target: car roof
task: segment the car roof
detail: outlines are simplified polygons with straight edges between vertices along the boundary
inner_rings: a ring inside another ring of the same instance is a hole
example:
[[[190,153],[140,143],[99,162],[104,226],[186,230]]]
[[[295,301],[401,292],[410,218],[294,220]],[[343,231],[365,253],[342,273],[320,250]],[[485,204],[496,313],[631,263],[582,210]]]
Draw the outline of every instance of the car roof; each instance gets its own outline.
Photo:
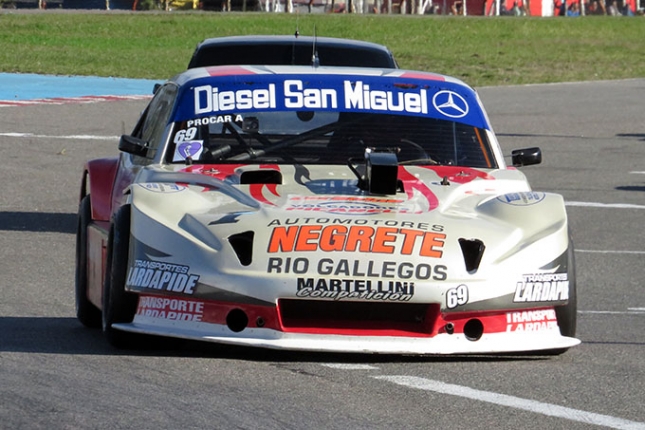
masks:
[[[206,39],[197,45],[189,64],[187,68],[218,65],[245,64],[256,65],[311,65],[314,52],[317,52],[317,60],[321,65],[334,66],[397,68],[398,66],[391,52],[386,46],[371,42],[339,38],[292,35],[244,35],[212,38]]]

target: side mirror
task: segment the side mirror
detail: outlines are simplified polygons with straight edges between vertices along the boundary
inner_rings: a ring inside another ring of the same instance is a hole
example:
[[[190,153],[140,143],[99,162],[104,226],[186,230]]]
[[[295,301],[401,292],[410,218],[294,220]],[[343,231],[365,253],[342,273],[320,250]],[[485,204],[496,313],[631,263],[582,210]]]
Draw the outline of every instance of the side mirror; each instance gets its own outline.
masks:
[[[122,135],[120,139],[119,146],[119,150],[133,155],[145,157],[147,153],[148,149],[148,144],[144,140],[128,135]]]
[[[531,148],[526,148],[514,150],[511,152],[512,162],[512,166],[518,167],[539,164],[542,162],[542,155],[540,147],[533,147]]]
[[[155,83],[153,87],[153,91],[152,94],[154,95],[162,85],[163,84],[157,83]]]

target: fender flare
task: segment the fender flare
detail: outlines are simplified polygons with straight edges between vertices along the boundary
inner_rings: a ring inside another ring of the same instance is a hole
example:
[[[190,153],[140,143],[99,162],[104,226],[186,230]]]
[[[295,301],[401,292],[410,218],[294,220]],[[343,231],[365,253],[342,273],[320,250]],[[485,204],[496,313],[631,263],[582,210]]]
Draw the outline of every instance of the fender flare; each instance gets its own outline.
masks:
[[[111,216],[112,194],[114,184],[119,161],[118,157],[111,157],[92,160],[86,163],[83,175],[80,194],[80,199],[89,194],[91,195],[92,219],[99,221],[109,221]]]

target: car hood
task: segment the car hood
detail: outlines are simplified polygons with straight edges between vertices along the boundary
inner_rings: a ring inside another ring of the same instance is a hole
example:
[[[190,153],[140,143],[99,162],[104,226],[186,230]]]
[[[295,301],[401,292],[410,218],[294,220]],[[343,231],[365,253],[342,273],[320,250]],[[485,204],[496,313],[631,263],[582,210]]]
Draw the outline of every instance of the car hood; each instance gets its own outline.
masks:
[[[522,173],[515,169],[479,169],[449,166],[400,166],[397,174],[403,189],[394,195],[371,195],[358,188],[356,176],[346,166],[224,165],[196,165],[192,166],[150,167],[143,169],[131,190],[133,207],[158,224],[217,252],[232,254],[230,265],[253,266],[257,263],[265,268],[271,255],[342,256],[380,260],[396,258],[424,258],[439,261],[456,258],[458,263],[451,262],[453,272],[474,273],[483,261],[491,268],[508,258],[517,256],[520,250],[561,229],[567,222],[561,195],[532,191]],[[135,236],[157,249],[169,246],[158,235],[140,226]],[[482,246],[486,249],[475,266],[465,261],[466,248],[475,250]]]

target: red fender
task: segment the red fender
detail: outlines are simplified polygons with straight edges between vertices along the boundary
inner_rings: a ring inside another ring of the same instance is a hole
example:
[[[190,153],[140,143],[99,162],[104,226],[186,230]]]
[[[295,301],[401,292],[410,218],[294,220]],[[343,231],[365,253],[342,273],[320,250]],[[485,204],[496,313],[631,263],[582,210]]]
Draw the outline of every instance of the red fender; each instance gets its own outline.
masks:
[[[96,221],[109,221],[111,214],[111,206],[113,186],[119,161],[118,157],[112,157],[92,160],[86,163],[81,189],[81,199],[88,193],[91,195],[92,219]],[[86,189],[89,183],[89,190]]]

